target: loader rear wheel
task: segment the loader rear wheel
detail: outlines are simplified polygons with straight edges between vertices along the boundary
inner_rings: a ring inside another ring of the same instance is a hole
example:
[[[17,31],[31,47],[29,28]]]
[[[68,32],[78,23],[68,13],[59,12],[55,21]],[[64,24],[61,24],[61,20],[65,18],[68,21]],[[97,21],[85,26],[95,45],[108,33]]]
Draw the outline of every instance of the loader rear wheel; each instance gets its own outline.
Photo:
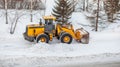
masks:
[[[46,43],[50,42],[49,41],[49,39],[48,35],[44,34],[42,34],[38,36],[36,40],[37,40],[37,43],[41,42]]]
[[[60,37],[60,41],[63,43],[71,44],[69,43],[71,43],[73,38],[72,37],[71,35],[67,33],[63,33]]]

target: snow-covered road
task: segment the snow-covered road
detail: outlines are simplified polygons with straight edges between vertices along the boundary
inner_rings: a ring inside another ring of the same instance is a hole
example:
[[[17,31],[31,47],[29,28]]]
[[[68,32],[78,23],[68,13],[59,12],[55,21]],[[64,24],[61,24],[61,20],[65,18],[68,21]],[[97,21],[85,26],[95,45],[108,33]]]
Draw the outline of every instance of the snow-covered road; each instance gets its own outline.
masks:
[[[120,67],[120,62],[112,62],[108,63],[107,61],[107,63],[103,62],[104,63],[97,63],[99,62],[95,63],[85,64],[70,64],[66,65],[68,64],[65,64],[61,65],[63,64],[59,65],[47,66],[44,67]]]
[[[91,32],[90,42],[89,44],[84,44],[78,43],[75,41],[74,40],[72,44],[65,44],[59,43],[59,41],[55,39],[53,40],[55,41],[48,43],[50,44],[41,43],[37,44],[28,42],[23,39],[22,37],[11,37],[12,35],[8,37],[6,37],[0,36],[3,39],[0,39],[1,43],[0,44],[0,66],[7,67],[11,66],[12,67],[40,67],[45,66],[50,67],[47,65],[61,64],[61,62],[64,66],[64,63],[69,65],[69,63],[73,63],[73,64],[69,66],[75,65],[76,67],[80,65],[74,63],[82,63],[80,64],[89,63],[103,62],[107,62],[111,61],[113,64],[111,65],[114,65],[114,62],[120,62],[120,37],[119,32]],[[87,66],[85,65],[83,65],[83,67]],[[97,65],[99,65],[98,63]],[[106,64],[105,65],[106,67]]]
[[[110,66],[106,64],[110,64],[111,62],[111,65],[116,66],[118,66],[119,65],[118,63],[120,63],[120,59],[119,56],[120,58],[120,53],[103,53],[105,54],[93,55],[80,56],[72,57],[65,57],[49,56],[44,57],[36,56],[28,56],[22,55],[24,56],[17,56],[19,55],[15,56],[10,56],[8,55],[4,56],[0,56],[0,66],[3,67],[78,67],[82,66],[84,67],[88,67],[89,64],[90,66],[90,67],[94,66],[96,67],[100,67],[96,65],[104,66],[102,67],[106,66]],[[116,64],[117,62],[117,65]]]

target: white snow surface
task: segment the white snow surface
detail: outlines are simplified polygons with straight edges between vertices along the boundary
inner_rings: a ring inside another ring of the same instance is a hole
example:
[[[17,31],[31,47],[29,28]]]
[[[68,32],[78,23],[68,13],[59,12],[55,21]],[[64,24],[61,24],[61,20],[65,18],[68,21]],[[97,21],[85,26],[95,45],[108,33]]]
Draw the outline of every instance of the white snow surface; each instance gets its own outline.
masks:
[[[116,61],[120,61],[120,21],[110,24],[104,31],[98,32],[90,31],[90,29],[85,27],[84,27],[90,34],[90,43],[88,44],[83,44],[79,43],[74,40],[73,41],[71,44],[66,44],[60,43],[60,41],[55,38],[54,37],[53,41],[47,44],[45,43],[41,43],[29,42],[25,40],[24,39],[22,34],[24,33],[26,25],[31,23],[29,17],[30,19],[29,15],[25,15],[20,19],[15,32],[12,36],[10,33],[10,22],[9,24],[5,24],[5,21],[4,16],[0,16],[0,21],[1,26],[0,31],[0,67],[40,67],[50,65],[65,63],[76,63],[78,62],[82,64],[83,63],[100,62],[105,62],[112,61],[112,62]],[[88,24],[89,26],[89,22],[84,15],[84,13],[76,12],[78,13],[73,13],[72,16],[71,21],[74,26],[75,29],[83,27],[83,26],[79,25],[82,23],[83,24]],[[34,19],[35,21],[33,22],[38,23],[39,21],[39,17],[41,17],[37,14],[36,14]],[[52,6],[48,4],[49,5],[46,11],[47,12],[49,12],[45,14],[48,15],[51,13],[49,11]],[[53,2],[53,0],[47,0],[47,3],[49,3]],[[2,11],[1,9],[0,15],[2,15]],[[102,61],[101,60],[102,58]]]

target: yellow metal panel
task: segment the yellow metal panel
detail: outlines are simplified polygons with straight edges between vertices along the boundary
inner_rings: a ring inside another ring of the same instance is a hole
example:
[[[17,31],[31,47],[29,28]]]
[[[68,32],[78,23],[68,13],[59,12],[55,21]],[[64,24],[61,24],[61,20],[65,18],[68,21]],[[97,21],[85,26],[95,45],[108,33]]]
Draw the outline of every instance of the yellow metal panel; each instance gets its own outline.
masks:
[[[79,31],[75,31],[74,33],[74,29],[72,25],[68,26],[65,27],[59,24],[57,24],[57,30],[59,37],[60,35],[60,33],[63,32],[69,33],[75,40],[80,40],[82,36],[80,32]]]
[[[56,27],[57,27],[57,35],[61,36],[60,35],[60,32],[62,32],[61,28],[60,30],[60,25],[58,23]]]
[[[33,37],[34,35],[34,34],[33,31],[34,33],[33,29],[29,29],[28,27],[28,36],[29,36]]]
[[[73,38],[77,39],[73,30],[72,29],[62,28],[63,31],[69,33]]]
[[[29,36],[33,37],[38,35],[42,33],[44,33],[44,28],[30,28],[29,26],[28,31],[28,36]]]
[[[35,36],[37,36],[42,33],[44,33],[44,28],[37,28],[35,32]]]
[[[56,17],[55,17],[51,15],[49,16],[44,16],[43,19],[49,19],[56,20]]]

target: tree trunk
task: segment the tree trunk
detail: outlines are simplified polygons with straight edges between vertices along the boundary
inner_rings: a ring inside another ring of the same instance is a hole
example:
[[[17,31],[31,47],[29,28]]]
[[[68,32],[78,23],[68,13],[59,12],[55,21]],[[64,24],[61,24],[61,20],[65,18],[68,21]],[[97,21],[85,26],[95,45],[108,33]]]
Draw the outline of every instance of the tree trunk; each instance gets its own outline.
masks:
[[[84,0],[83,3],[83,11],[85,11],[85,6],[86,8],[85,4],[86,6],[86,0]]]
[[[44,11],[44,15],[45,17],[46,8]],[[45,1],[45,8],[46,6],[46,0]]]
[[[98,31],[98,24],[99,12],[99,0],[98,0],[97,7],[97,13],[96,22],[96,26],[95,31]]]
[[[73,13],[75,10],[76,1],[74,0],[72,1],[73,7]]]
[[[86,4],[87,2],[86,11],[88,11],[89,1],[90,0],[87,0]]]
[[[30,15],[31,17],[31,23],[33,20],[33,13],[32,15],[33,9],[33,0],[31,0],[31,7],[30,5],[31,11],[30,9],[31,13]]]
[[[8,11],[8,7],[7,4],[8,6],[7,0],[5,0],[5,12],[6,20],[6,24],[8,24],[8,14],[7,9]]]

